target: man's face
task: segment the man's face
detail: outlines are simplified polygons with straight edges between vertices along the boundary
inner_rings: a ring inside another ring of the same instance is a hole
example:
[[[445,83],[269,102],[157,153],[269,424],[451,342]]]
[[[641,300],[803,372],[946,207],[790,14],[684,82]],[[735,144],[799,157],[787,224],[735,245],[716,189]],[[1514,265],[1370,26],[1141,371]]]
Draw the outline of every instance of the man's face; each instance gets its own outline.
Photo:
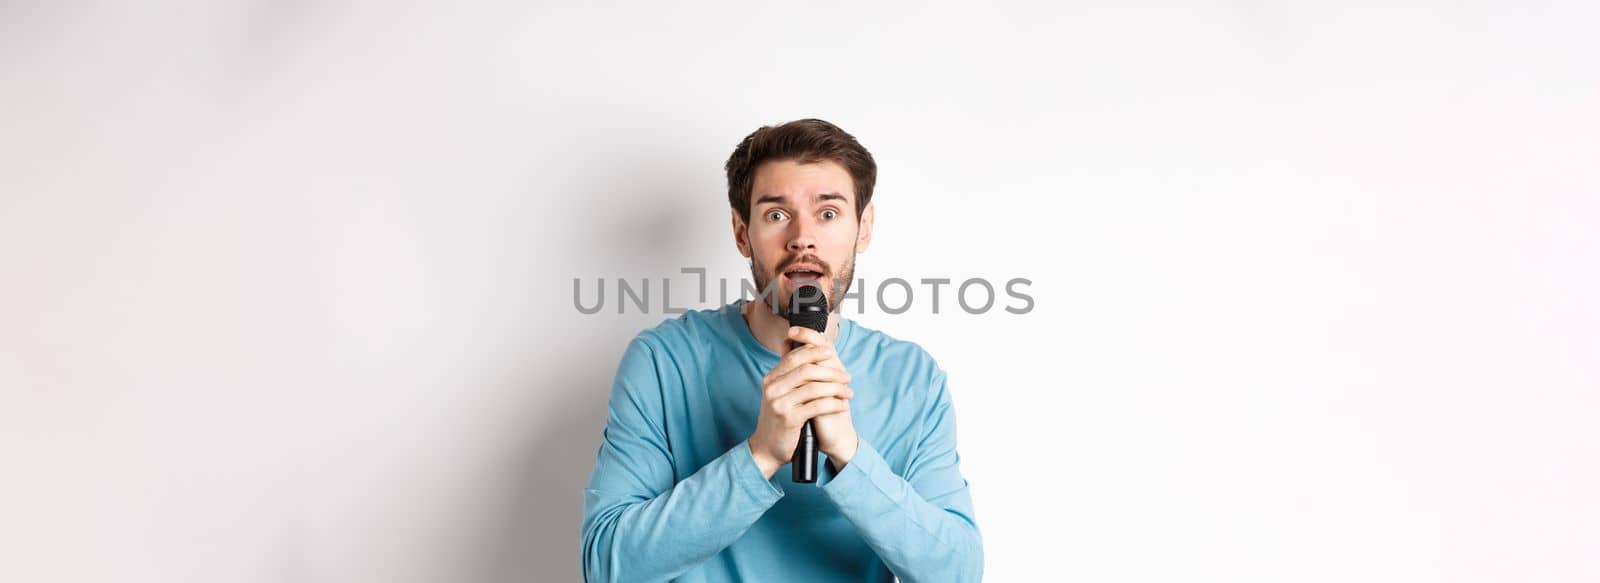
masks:
[[[750,219],[747,225],[734,210],[733,223],[736,242],[742,255],[752,259],[752,275],[758,291],[776,293],[782,313],[787,313],[794,290],[801,285],[812,282],[822,288],[831,308],[835,308],[852,281],[856,253],[865,250],[869,244],[874,211],[870,202],[860,218],[856,216],[854,187],[851,177],[844,167],[829,160],[804,165],[792,161],[765,162],[756,170],[752,186]]]

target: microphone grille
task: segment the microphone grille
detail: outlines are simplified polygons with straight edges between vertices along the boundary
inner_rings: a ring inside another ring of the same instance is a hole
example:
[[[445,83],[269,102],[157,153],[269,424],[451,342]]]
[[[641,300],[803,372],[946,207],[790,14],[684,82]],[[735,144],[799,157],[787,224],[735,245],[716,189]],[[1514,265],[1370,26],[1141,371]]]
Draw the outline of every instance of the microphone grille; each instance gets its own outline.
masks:
[[[791,326],[803,326],[821,332],[825,331],[829,314],[829,310],[827,300],[819,287],[812,285],[805,285],[796,289],[790,305],[790,311],[788,319]]]

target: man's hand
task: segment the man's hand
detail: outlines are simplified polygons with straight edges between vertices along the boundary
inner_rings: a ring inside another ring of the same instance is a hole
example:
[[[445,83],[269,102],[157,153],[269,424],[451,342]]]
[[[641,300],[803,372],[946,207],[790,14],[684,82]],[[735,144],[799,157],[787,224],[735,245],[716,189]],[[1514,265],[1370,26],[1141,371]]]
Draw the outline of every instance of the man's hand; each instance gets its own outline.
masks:
[[[818,332],[802,327],[790,327],[788,338],[805,344],[785,354],[774,368],[763,378],[762,403],[755,431],[748,441],[753,456],[765,476],[769,478],[783,465],[789,462],[794,452],[800,429],[806,420],[813,419],[819,449],[842,466],[855,451],[857,439],[848,414],[848,400],[854,393],[848,386],[850,378],[830,343]]]
[[[848,407],[840,411],[823,414],[813,419],[813,426],[816,436],[818,449],[829,457],[837,469],[842,469],[850,460],[858,448],[858,439]],[[818,364],[826,367],[835,368],[848,374],[833,348],[833,346],[822,333],[803,327],[790,327],[789,338],[808,346],[819,346],[828,348],[829,357]],[[853,388],[847,387],[849,394],[853,396]]]

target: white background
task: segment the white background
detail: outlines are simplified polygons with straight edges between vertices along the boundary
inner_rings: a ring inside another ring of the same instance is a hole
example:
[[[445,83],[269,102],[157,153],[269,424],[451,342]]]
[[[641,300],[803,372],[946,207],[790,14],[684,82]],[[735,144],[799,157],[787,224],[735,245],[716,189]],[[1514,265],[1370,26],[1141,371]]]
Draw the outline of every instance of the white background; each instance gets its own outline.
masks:
[[[572,306],[572,278],[677,278],[673,303],[695,305],[679,267],[707,267],[713,279],[746,273],[731,240],[721,165],[739,139],[762,124],[821,116],[857,135],[881,163],[876,245],[860,258],[860,278],[1032,278],[1033,313],[964,315],[946,294],[937,316],[924,294],[906,315],[860,314],[859,322],[926,346],[952,375],[964,470],[973,487],[991,581],[1579,581],[1600,578],[1600,70],[1594,2],[1092,3],[975,7],[968,3],[642,3],[58,2],[6,0],[0,16],[0,581],[494,582],[578,580],[581,489],[594,460],[608,387],[626,341],[664,313],[581,314]]]

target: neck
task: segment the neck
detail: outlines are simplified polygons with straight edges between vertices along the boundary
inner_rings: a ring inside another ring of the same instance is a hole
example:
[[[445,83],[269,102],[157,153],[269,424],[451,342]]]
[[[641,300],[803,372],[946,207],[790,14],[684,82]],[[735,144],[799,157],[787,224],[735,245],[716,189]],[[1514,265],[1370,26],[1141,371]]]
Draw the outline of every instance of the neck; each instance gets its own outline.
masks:
[[[769,303],[757,301],[747,301],[741,308],[743,318],[752,334],[760,344],[780,355],[788,353],[788,340],[787,333],[789,326],[787,318],[774,313]],[[835,311],[829,314],[828,324],[823,336],[831,343],[836,343],[839,332],[839,313]]]

